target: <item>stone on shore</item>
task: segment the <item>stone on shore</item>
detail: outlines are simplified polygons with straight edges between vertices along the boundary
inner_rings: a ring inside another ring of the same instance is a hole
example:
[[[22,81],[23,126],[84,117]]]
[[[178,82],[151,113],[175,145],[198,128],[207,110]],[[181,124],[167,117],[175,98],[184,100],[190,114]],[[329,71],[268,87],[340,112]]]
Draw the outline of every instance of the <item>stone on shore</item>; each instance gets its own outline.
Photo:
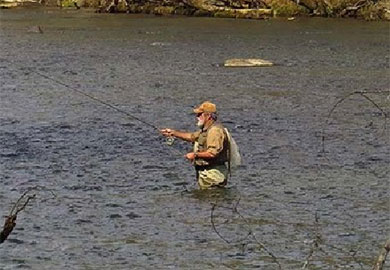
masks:
[[[273,63],[267,60],[259,59],[229,59],[225,61],[224,66],[227,67],[266,67],[273,66]]]

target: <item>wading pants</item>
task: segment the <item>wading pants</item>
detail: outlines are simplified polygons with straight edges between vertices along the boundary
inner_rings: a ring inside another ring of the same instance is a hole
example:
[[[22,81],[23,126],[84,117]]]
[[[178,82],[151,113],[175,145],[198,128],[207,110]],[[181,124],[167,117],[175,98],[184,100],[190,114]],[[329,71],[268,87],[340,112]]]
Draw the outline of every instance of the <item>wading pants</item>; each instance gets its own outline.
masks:
[[[213,187],[222,187],[226,185],[227,183],[228,171],[225,165],[217,165],[215,166],[211,166],[204,168],[200,167],[196,168],[196,170],[197,178],[200,189],[207,189]]]

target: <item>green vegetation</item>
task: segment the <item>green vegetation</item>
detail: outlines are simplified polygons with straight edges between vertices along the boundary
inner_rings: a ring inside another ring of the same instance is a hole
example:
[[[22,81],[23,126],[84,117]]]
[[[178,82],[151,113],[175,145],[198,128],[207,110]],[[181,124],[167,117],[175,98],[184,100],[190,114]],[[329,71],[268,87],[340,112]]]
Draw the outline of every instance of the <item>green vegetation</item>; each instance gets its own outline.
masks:
[[[279,17],[288,17],[295,16],[301,14],[307,14],[308,10],[303,7],[298,5],[294,2],[286,0],[273,0],[270,4],[270,6],[273,11],[274,16]]]
[[[367,20],[390,20],[390,0],[266,0],[262,1],[256,0],[241,1],[237,0],[191,0],[184,2],[184,0],[174,0],[168,2],[164,0],[145,1],[125,0],[45,0],[44,5],[55,5],[67,8],[83,7],[94,8],[99,12],[103,12],[114,13],[118,12],[137,13],[144,13],[160,15],[178,15],[201,16],[207,16],[229,18],[262,19],[273,17],[311,16],[332,17],[340,17],[359,18]]]
[[[62,7],[75,7],[74,2],[76,1],[72,0],[62,0],[61,3],[62,3]]]

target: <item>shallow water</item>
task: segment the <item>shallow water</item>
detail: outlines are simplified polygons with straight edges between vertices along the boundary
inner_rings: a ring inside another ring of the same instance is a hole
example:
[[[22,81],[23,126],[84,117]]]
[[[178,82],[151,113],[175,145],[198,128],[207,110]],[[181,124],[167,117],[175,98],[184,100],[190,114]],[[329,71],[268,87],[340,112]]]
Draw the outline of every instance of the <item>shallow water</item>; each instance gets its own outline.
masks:
[[[362,96],[354,95],[342,102],[327,120],[328,112],[342,96],[357,90],[376,91],[389,89],[389,24],[384,22],[365,22],[352,20],[300,19],[290,22],[282,20],[259,21],[201,18],[98,14],[68,10],[0,10],[0,215],[6,215],[25,189],[36,187],[38,198],[19,214],[16,228],[7,241],[0,246],[0,269],[278,269],[277,263],[259,246],[260,241],[285,269],[300,269],[310,253],[311,244],[317,235],[321,237],[321,250],[315,250],[307,269],[369,269],[390,232],[389,177],[389,129],[380,110]],[[227,190],[199,191],[194,180],[194,169],[181,157],[191,146],[178,141],[170,148],[152,128],[76,93],[60,84],[41,76],[37,72],[90,94],[159,127],[194,130],[195,122],[190,112],[193,107],[208,99],[217,103],[221,119],[231,131],[242,151],[244,165],[234,173]],[[227,58],[263,58],[277,63],[272,68],[223,68],[222,63]],[[390,109],[388,93],[366,95],[388,114]],[[31,27],[40,25],[44,34],[35,33]],[[212,204],[218,204],[213,213],[216,218],[211,221]],[[231,210],[239,199],[238,214]],[[323,154],[321,139],[324,133],[325,139]]]

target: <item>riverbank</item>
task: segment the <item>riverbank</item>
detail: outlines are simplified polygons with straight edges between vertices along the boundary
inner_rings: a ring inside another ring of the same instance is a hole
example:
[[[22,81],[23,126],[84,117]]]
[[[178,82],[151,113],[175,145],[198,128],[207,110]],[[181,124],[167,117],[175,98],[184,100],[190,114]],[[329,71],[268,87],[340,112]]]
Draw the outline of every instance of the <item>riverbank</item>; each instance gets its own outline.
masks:
[[[139,13],[152,14],[166,16],[176,15],[218,17],[227,18],[258,19],[268,19],[274,17],[285,17],[292,20],[296,17],[304,16],[346,18],[355,18],[367,20],[386,20],[390,21],[390,0],[375,1],[367,0],[335,0],[331,1],[327,0],[234,0],[158,0],[154,1],[136,0],[35,0],[0,0],[0,8],[9,8],[21,6],[57,6],[63,8],[95,8],[96,12],[107,13]]]

